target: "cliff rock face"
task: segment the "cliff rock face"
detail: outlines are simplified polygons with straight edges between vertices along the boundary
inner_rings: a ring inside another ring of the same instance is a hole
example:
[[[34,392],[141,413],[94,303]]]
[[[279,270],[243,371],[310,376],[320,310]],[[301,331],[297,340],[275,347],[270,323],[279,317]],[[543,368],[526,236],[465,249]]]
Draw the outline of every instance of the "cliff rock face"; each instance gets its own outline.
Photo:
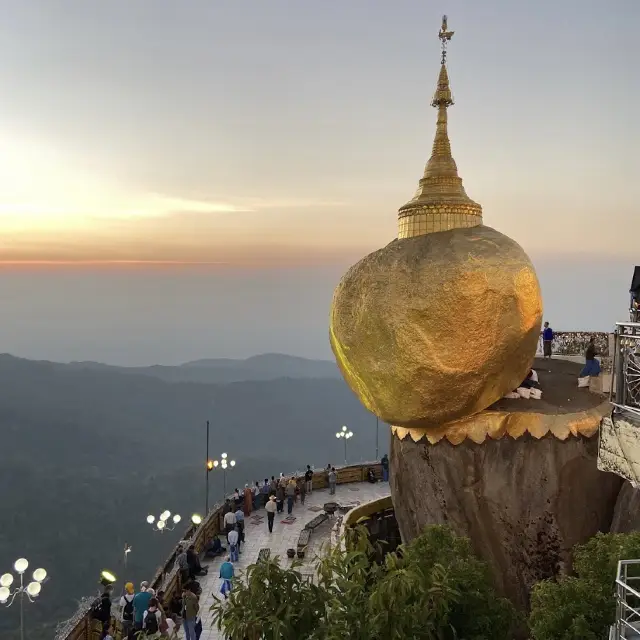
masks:
[[[468,440],[454,447],[445,439],[433,445],[424,440],[416,444],[410,437],[403,440],[392,437],[390,479],[396,518],[404,541],[412,540],[427,524],[448,524],[459,534],[469,536],[477,553],[492,567],[497,588],[521,608],[527,607],[530,588],[537,581],[554,576],[569,569],[571,547],[585,541],[599,531],[609,531],[616,500],[622,481],[618,476],[597,471],[597,438],[570,437],[564,442],[550,435],[537,440],[527,434],[517,439],[505,437],[478,445]]]
[[[640,490],[635,488],[626,480],[621,489],[616,502],[611,527],[611,533],[626,533],[634,531],[640,531]]]

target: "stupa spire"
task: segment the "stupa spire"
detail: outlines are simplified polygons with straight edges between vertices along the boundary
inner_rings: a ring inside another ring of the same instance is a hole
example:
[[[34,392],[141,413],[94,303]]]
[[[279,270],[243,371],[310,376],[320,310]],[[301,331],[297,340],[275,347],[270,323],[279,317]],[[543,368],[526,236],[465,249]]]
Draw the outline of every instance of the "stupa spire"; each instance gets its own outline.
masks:
[[[455,161],[452,156],[447,126],[448,122],[448,107],[454,104],[446,65],[447,45],[455,33],[448,30],[447,16],[443,16],[439,38],[441,42],[441,65],[437,86],[431,105],[438,109],[437,122],[431,157],[427,163],[414,198],[402,207],[398,212],[399,238],[405,238],[464,227],[472,227],[482,224],[482,207],[470,199],[465,192]]]

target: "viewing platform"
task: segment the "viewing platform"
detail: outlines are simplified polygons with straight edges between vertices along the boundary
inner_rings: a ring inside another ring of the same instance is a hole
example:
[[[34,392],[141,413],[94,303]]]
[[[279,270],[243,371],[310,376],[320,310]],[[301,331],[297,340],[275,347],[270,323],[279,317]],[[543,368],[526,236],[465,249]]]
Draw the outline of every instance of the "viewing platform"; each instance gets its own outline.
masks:
[[[274,522],[273,533],[268,533],[266,513],[263,508],[252,513],[245,521],[245,543],[241,545],[241,553],[234,567],[237,576],[242,574],[248,566],[257,562],[261,551],[268,548],[269,558],[279,557],[282,567],[289,566],[292,562],[287,555],[287,549],[298,549],[298,542],[307,525],[324,513],[323,507],[326,503],[335,502],[344,510],[355,507],[367,502],[390,496],[389,483],[356,482],[337,486],[335,495],[330,495],[328,488],[315,489],[311,495],[307,494],[304,506],[299,501],[294,505],[292,516],[296,519],[289,524],[285,524],[287,516],[286,505],[283,513],[277,514]],[[219,577],[220,566],[228,554],[224,554],[215,560],[203,562],[203,566],[208,567],[208,574],[198,578],[202,589],[200,600],[200,608],[203,630],[200,640],[223,640],[223,634],[215,629],[210,608],[216,599],[222,599],[220,592],[221,581]],[[321,551],[322,547],[331,544],[331,531],[339,522],[337,511],[310,531],[309,539],[302,561],[301,573],[313,581],[315,559]],[[178,637],[184,638],[183,630]]]
[[[310,531],[305,545],[302,571],[312,580],[314,560],[323,545],[330,543],[332,530],[339,524],[340,515],[347,510],[368,502],[390,496],[389,483],[381,483],[382,469],[379,461],[336,467],[337,483],[335,496],[330,494],[323,468],[314,472],[313,493],[306,496],[305,504],[301,505],[300,498],[294,505],[292,515],[295,519],[289,525],[282,522],[287,517],[285,500],[284,512],[276,515],[272,535],[268,531],[265,508],[254,511],[245,521],[245,542],[238,562],[234,564],[237,576],[257,561],[261,550],[268,549],[269,558],[280,557],[282,566],[288,566],[291,562],[287,555],[288,548],[298,550],[304,528],[317,518],[318,525]],[[193,525],[186,530],[182,540],[148,583],[155,591],[164,590],[167,601],[179,590],[179,577],[176,562],[177,549],[180,544],[193,544],[200,555],[205,545],[215,534],[219,534],[222,544],[228,549],[223,523],[224,505],[216,504],[198,527]],[[228,557],[226,553],[213,560],[201,559],[203,566],[208,567],[208,574],[197,578],[201,586],[200,609],[203,625],[201,640],[211,640],[224,637],[212,626],[211,606],[215,597],[221,597],[219,572],[220,564]],[[84,598],[74,617],[58,626],[54,640],[100,640],[100,624],[91,618],[90,608],[94,598]],[[116,640],[120,639],[119,607],[113,606]],[[335,502],[338,507],[334,515],[323,518],[325,504]],[[378,483],[365,482],[369,468],[374,470]],[[181,629],[179,638],[185,637]]]

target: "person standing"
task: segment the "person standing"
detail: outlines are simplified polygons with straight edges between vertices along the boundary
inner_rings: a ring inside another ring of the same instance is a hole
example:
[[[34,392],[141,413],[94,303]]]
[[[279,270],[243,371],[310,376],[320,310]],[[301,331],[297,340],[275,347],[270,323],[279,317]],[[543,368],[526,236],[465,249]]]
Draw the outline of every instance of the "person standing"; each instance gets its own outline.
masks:
[[[388,482],[389,478],[389,459],[387,454],[385,453],[382,458],[381,461],[383,480],[383,482]]]
[[[187,553],[184,547],[180,546],[177,550],[176,562],[178,566],[180,574],[181,585],[185,585],[189,582],[191,578],[190,571],[189,562]]]
[[[239,537],[238,544],[238,551],[240,551],[240,545],[244,542],[245,538],[245,516],[243,511],[240,507],[236,512],[236,524],[238,532]]]
[[[276,496],[277,512],[279,513],[283,512],[284,505],[285,491],[285,487],[283,482],[279,482],[276,489]]]
[[[336,490],[337,478],[337,474],[335,468],[336,467],[332,467],[328,475],[328,479],[330,490],[330,495],[335,495]]]
[[[233,508],[225,514],[224,519],[225,532],[227,535],[235,527],[236,521],[236,516],[235,511]]]
[[[183,599],[183,609],[182,613],[185,636],[185,640],[197,640],[195,629],[196,620],[199,610],[199,605],[197,596],[190,590],[183,585],[182,593]]]
[[[287,502],[287,511],[288,515],[291,515],[293,508],[296,490],[296,485],[293,476],[288,483],[286,488]]]
[[[243,512],[245,517],[247,517],[251,514],[253,502],[253,493],[251,489],[248,484],[245,484],[244,493],[244,507]]]
[[[310,495],[312,494],[313,486],[313,472],[311,469],[310,465],[307,465],[307,469],[305,472],[304,481],[305,479],[306,492]]]
[[[260,504],[260,498],[261,494],[259,482],[257,480],[252,488],[253,498],[253,510],[255,511],[259,509],[261,505]]]
[[[133,604],[135,592],[133,583],[129,582],[125,584],[125,592],[120,600],[121,614],[122,638],[126,640],[132,632],[133,626],[134,609]]]
[[[230,556],[232,562],[237,562],[239,558],[238,557],[239,537],[237,527],[229,532],[228,537]]]
[[[106,635],[111,622],[111,598],[113,590],[113,584],[106,584],[104,590],[100,597],[100,599],[96,601],[92,610],[94,619],[100,621],[102,628],[101,636],[103,639]]]
[[[144,613],[147,611],[152,594],[148,592],[148,582],[144,581],[141,584],[139,593],[136,594],[133,601],[134,613],[134,631],[141,631],[142,629]]]
[[[272,533],[273,529],[274,520],[277,507],[276,504],[275,496],[271,495],[269,498],[265,507],[267,514],[268,523],[268,527],[269,533]]]
[[[143,615],[143,625],[144,637],[159,638],[161,633],[162,614],[158,606],[158,602],[156,598],[152,597],[149,602],[149,606]]]
[[[552,358],[552,343],[554,338],[554,334],[553,330],[549,327],[549,322],[544,322],[543,339],[543,356],[546,358]]]
[[[220,578],[222,581],[220,591],[226,600],[228,596],[232,589],[232,581],[234,577],[234,569],[233,565],[230,560],[230,557],[227,557],[226,561],[221,565],[220,572]]]

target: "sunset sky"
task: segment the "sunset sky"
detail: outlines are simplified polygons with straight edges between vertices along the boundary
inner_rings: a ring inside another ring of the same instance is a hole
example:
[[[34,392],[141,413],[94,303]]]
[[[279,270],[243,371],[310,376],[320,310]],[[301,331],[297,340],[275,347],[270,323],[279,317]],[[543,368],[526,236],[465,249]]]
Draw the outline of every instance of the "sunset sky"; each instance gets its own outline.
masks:
[[[108,0],[16,0],[5,5],[0,23],[0,264],[0,298],[13,301],[0,336],[6,350],[61,359],[77,357],[76,289],[69,290],[69,277],[86,287],[77,305],[107,304],[109,319],[125,333],[131,296],[147,309],[140,325],[167,313],[166,303],[194,287],[193,301],[182,300],[183,310],[217,290],[219,333],[204,355],[248,355],[257,349],[328,355],[325,334],[305,333],[310,313],[320,314],[317,331],[326,326],[325,306],[344,267],[396,237],[396,210],[412,196],[430,150],[437,115],[429,105],[438,73],[440,18],[446,12],[455,35],[449,53],[449,71],[456,104],[450,111],[451,146],[469,196],[484,206],[484,221],[520,242],[539,267],[546,309],[562,324],[606,328],[623,314],[631,268],[637,260],[640,130],[637,123],[640,1],[569,0],[516,3],[508,0],[420,2],[416,0],[267,0]],[[264,308],[254,301],[258,290],[272,303],[287,277],[310,297],[301,310],[285,295],[263,342],[228,341],[219,311],[240,295],[245,333]],[[140,346],[133,333],[119,347],[128,361],[180,360],[198,351],[210,325],[203,325],[189,348],[160,351]],[[109,359],[120,337],[93,319],[94,333],[79,356]],[[168,288],[159,302],[144,293],[154,278]],[[42,318],[52,312],[50,295],[68,310],[51,323]],[[140,280],[140,291],[126,293],[127,273]],[[24,330],[35,309],[43,324]],[[177,263],[199,263],[196,276]],[[218,284],[200,287],[202,272]]]

